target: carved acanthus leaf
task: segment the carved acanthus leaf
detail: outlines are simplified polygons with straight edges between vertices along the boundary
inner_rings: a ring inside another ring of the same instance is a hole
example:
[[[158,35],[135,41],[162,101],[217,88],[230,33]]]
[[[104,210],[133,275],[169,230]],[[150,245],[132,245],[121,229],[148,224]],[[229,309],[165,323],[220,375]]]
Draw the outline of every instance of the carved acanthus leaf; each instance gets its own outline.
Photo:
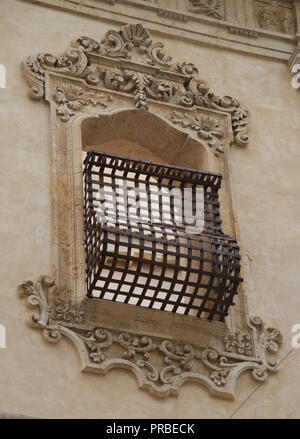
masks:
[[[105,374],[113,367],[121,367],[133,372],[137,378],[140,386],[160,396],[165,396],[177,394],[180,387],[187,381],[199,382],[207,386],[214,394],[233,398],[235,385],[237,378],[243,371],[252,370],[252,375],[256,380],[265,381],[270,373],[278,370],[278,363],[266,359],[266,351],[276,351],[281,341],[281,333],[273,328],[265,329],[261,319],[256,317],[251,320],[254,330],[255,350],[259,355],[249,357],[250,349],[247,338],[239,333],[226,337],[224,341],[227,352],[223,352],[213,347],[208,347],[180,342],[151,336],[139,335],[114,329],[107,329],[88,319],[83,306],[62,300],[64,294],[59,291],[53,280],[46,276],[41,276],[35,284],[30,281],[24,282],[17,288],[21,297],[27,296],[27,305],[38,309],[32,316],[32,324],[41,329],[46,340],[52,343],[60,341],[63,334],[73,342],[79,353],[83,370],[98,372]],[[232,353],[232,349],[237,349],[239,354]]]
[[[88,92],[81,88],[77,86],[71,85],[61,85],[56,87],[56,92],[54,96],[54,101],[58,104],[57,109],[57,114],[63,122],[66,122],[81,109],[81,107],[89,104],[95,106],[100,105],[106,108],[109,102],[113,100],[112,96],[107,94],[101,93]]]
[[[220,139],[224,138],[224,131],[220,128],[220,124],[218,120],[208,115],[201,114],[198,112],[189,114],[188,112],[183,113],[174,111],[169,116],[171,121],[175,124],[180,124],[184,128],[190,128],[197,133],[198,137],[206,141],[207,144],[215,156],[218,156],[219,154],[224,152],[224,147]]]

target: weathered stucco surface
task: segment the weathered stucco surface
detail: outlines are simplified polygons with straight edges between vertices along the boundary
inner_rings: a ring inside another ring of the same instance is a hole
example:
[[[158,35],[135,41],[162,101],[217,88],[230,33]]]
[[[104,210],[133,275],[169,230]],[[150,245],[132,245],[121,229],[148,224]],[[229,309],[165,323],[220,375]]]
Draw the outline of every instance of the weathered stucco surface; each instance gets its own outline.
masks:
[[[0,323],[7,327],[7,349],[0,349],[0,412],[18,413],[38,417],[124,418],[129,417],[156,418],[211,418],[228,417],[258,385],[246,373],[240,377],[235,400],[229,401],[213,398],[202,386],[187,383],[176,398],[158,399],[138,389],[135,378],[124,371],[113,370],[105,376],[80,373],[76,351],[70,343],[64,340],[56,346],[45,343],[39,331],[34,331],[24,324],[28,313],[16,294],[16,286],[23,280],[36,278],[51,271],[50,263],[49,142],[49,109],[47,104],[37,103],[27,98],[27,86],[21,72],[20,63],[30,53],[45,51],[56,53],[79,35],[87,35],[98,40],[115,24],[15,0],[11,0],[9,9],[6,0],[1,0],[0,5],[2,32],[0,44],[1,62],[7,69],[7,89],[0,89],[1,162],[1,215],[0,219],[1,263]],[[299,221],[300,215],[299,193],[300,137],[299,123],[300,101],[299,92],[291,87],[290,75],[286,62],[277,61],[181,41],[164,36],[163,40],[170,53],[180,60],[189,60],[199,68],[200,76],[211,84],[217,94],[235,96],[247,105],[252,115],[250,146],[243,149],[233,146],[231,150],[231,162],[241,249],[246,267],[245,280],[251,315],[260,315],[270,326],[282,329],[284,341],[279,358],[284,358],[291,348],[291,327],[300,321],[299,271],[300,237]],[[300,352],[295,349],[283,363],[280,371],[259,388],[235,416],[248,418],[299,417]]]

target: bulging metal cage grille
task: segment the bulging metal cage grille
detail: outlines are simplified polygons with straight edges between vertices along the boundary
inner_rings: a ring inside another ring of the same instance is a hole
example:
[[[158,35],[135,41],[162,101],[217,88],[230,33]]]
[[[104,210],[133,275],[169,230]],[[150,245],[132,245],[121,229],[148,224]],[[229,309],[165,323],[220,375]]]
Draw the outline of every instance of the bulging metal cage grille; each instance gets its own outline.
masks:
[[[84,162],[85,215],[85,240],[87,271],[87,293],[89,297],[102,299],[197,317],[222,321],[227,314],[241,280],[239,248],[235,240],[227,236],[222,232],[219,208],[218,193],[221,183],[222,175],[143,161],[89,151]]]

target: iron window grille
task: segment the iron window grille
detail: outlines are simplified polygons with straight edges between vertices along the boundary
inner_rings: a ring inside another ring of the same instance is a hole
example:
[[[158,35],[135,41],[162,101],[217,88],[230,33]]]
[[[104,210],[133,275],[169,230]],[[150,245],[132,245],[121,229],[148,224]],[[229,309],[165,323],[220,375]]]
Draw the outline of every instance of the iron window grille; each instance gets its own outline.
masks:
[[[220,174],[199,171],[90,151],[84,160],[84,210],[87,294],[89,298],[96,298],[212,320],[224,321],[241,281],[239,248],[236,241],[223,233],[221,225],[218,194],[222,178]],[[193,220],[202,224],[198,228],[191,224]],[[200,215],[196,207],[202,203],[203,208]]]

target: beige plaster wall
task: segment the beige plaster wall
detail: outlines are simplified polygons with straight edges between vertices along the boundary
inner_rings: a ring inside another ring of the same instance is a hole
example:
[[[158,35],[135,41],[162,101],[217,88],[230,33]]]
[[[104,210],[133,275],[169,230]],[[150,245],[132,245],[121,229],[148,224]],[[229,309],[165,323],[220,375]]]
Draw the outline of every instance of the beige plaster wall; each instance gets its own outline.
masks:
[[[7,89],[0,89],[0,124],[1,128],[0,169],[1,214],[0,221],[1,263],[0,322],[7,328],[7,349],[0,349],[0,412],[20,413],[38,417],[104,417],[181,418],[228,417],[259,384],[246,374],[240,377],[235,401],[227,401],[213,397],[200,385],[188,384],[182,388],[178,397],[160,400],[138,389],[135,378],[126,371],[111,371],[106,377],[80,373],[78,354],[66,339],[54,346],[45,342],[40,334],[24,324],[29,312],[16,295],[16,287],[22,280],[35,279],[41,274],[50,272],[49,144],[49,111],[47,104],[34,102],[27,98],[27,87],[19,65],[24,57],[35,52],[60,53],[76,36],[85,35],[100,40],[112,24],[15,0],[0,0],[1,37],[0,42],[0,61],[7,68]],[[300,164],[299,133],[300,95],[291,87],[289,70],[284,63],[202,46],[159,36],[152,33],[153,37],[164,41],[170,53],[178,59],[194,62],[199,68],[201,77],[207,80],[218,94],[235,96],[248,106],[252,114],[251,143],[245,150],[233,145],[231,150],[233,181],[241,235],[240,243],[246,266],[245,285],[248,295],[251,315],[259,315],[269,324],[282,330],[285,342],[279,354],[282,359],[291,349],[291,326],[300,322],[299,268],[300,240],[299,168]],[[277,376],[271,376],[239,410],[234,417],[299,417],[300,350],[290,353]]]

